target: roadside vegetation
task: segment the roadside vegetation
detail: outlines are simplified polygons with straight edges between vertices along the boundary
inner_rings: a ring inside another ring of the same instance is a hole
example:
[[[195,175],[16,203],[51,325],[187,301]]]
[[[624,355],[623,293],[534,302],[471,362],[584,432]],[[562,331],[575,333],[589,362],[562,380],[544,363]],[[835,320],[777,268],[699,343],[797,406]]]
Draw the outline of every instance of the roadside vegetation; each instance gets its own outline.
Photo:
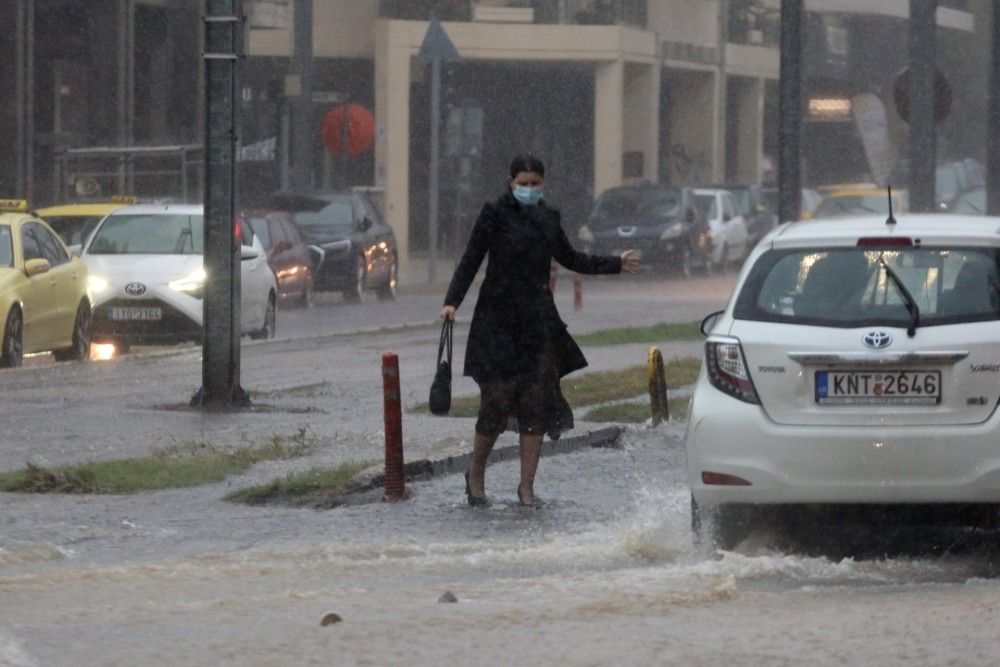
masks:
[[[314,452],[316,439],[306,426],[289,437],[275,435],[263,445],[238,447],[234,449],[220,448],[203,441],[180,442],[158,450],[148,456],[52,467],[27,464],[25,468],[0,474],[0,492],[86,494],[127,494],[171,488],[184,488],[223,481],[227,476],[243,473],[256,463],[271,460],[288,460],[305,456]]]
[[[589,422],[618,423],[644,423],[651,418],[651,408],[648,402],[644,403],[636,402],[625,402],[596,407],[585,414],[581,420]],[[668,402],[671,418],[675,420],[683,418],[686,414],[690,401],[690,397],[669,398]]]
[[[637,365],[623,369],[592,372],[570,377],[563,380],[561,385],[564,396],[571,407],[576,408],[635,398],[648,393],[648,383],[645,365]],[[681,357],[666,361],[665,368],[668,388],[676,388],[692,384],[695,380],[700,369],[701,359],[694,357]],[[479,407],[479,396],[467,396],[453,398],[449,417],[476,417]],[[429,413],[428,403],[420,403],[407,409],[411,413]]]
[[[347,462],[333,468],[314,468],[305,472],[291,474],[266,484],[252,486],[234,491],[224,496],[224,500],[254,505],[273,504],[282,504],[298,506],[329,506],[334,498],[344,495],[352,491],[351,482],[354,477],[363,470],[375,464],[372,462]]]
[[[701,341],[704,337],[700,330],[700,323],[696,322],[688,323],[662,323],[649,326],[616,328],[604,329],[585,334],[573,336],[577,343],[582,346],[604,346],[626,344],[651,343],[652,344],[673,341]]]

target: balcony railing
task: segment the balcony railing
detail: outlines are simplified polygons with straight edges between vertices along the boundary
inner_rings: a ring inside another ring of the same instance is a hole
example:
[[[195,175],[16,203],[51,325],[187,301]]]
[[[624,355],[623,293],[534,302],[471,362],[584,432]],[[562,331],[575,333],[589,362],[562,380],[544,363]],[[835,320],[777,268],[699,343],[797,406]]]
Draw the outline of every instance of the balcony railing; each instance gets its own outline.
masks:
[[[645,28],[647,24],[648,0],[379,0],[380,17],[409,20],[428,20],[433,12],[443,21],[478,21],[552,24],[557,23],[607,25],[619,24]]]

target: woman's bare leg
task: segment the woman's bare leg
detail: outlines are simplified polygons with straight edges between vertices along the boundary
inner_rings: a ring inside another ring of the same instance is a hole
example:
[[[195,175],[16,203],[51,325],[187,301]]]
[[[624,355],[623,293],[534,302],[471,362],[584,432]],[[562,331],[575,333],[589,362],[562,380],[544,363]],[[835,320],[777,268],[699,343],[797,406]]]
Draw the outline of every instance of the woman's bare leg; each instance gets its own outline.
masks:
[[[483,497],[485,494],[485,472],[488,458],[496,441],[499,436],[488,436],[476,432],[474,440],[474,445],[469,472],[469,483],[471,494],[476,497]]]
[[[518,489],[519,498],[523,504],[533,504],[535,500],[533,484],[539,461],[543,439],[542,435],[521,434],[519,440],[519,449],[521,469],[521,479]]]

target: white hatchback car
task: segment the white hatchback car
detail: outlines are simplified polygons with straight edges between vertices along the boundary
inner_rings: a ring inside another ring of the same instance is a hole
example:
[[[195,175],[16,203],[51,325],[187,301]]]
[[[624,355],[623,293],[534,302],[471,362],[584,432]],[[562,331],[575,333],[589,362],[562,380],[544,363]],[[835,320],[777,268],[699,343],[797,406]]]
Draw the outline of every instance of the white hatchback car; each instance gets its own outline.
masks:
[[[93,341],[114,343],[118,350],[127,350],[132,344],[160,344],[202,340],[203,295],[206,276],[203,266],[204,218],[202,205],[143,205],[118,209],[102,220],[90,236],[81,254],[89,273],[89,291],[93,308],[91,329]],[[274,337],[276,324],[276,281],[261,243],[246,225],[241,225],[242,248],[240,313],[242,332],[256,338]]]
[[[737,207],[731,193],[726,189],[694,189],[695,201],[706,213],[710,231],[712,245],[710,260],[716,267],[723,268],[730,262],[738,264],[748,253],[749,234],[746,221],[737,211]]]
[[[996,528],[1000,503],[1000,228],[1000,218],[903,214],[895,225],[876,217],[784,224],[765,237],[747,260],[726,310],[705,318],[705,359],[693,396],[685,440],[695,530],[707,530],[721,547],[730,548],[743,539],[762,516],[785,516],[785,511],[851,505],[863,511],[912,511],[918,507],[935,516],[953,514]]]

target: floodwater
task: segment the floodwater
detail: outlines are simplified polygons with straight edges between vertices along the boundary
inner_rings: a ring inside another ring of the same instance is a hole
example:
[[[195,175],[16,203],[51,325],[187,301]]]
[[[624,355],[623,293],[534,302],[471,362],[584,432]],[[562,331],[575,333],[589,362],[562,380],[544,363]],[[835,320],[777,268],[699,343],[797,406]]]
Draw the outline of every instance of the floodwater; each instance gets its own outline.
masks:
[[[1000,646],[1000,594],[996,549],[982,547],[940,557],[912,556],[887,559],[831,559],[778,550],[759,539],[731,553],[714,554],[693,545],[678,425],[629,431],[624,450],[597,450],[543,459],[537,488],[546,505],[536,511],[515,506],[516,462],[490,467],[487,486],[494,505],[484,510],[466,507],[457,475],[411,486],[413,497],[405,503],[348,507],[330,511],[238,507],[217,501],[225,486],[124,498],[67,499],[14,496],[0,530],[0,665],[42,665],[511,664],[521,661],[565,665],[748,664],[995,664]],[[320,628],[320,619],[332,611],[343,621]],[[456,594],[457,605],[437,602],[446,589]]]

